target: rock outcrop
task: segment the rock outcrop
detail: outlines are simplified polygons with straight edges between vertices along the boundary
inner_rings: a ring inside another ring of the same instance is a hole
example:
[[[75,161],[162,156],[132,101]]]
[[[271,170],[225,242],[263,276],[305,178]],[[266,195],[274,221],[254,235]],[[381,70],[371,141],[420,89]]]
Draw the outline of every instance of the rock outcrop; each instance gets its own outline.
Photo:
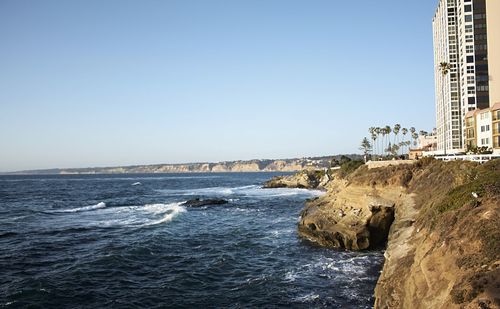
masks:
[[[228,201],[223,199],[205,199],[195,198],[197,199],[192,199],[185,202],[181,204],[181,206],[194,207],[199,207],[211,205],[223,205],[228,203]]]
[[[328,194],[308,203],[301,215],[301,219],[298,226],[299,234],[304,237],[315,241],[322,245],[335,248],[342,248],[350,250],[360,250],[377,247],[385,242],[391,225],[394,219],[394,202],[392,198],[394,194],[399,194],[399,190],[381,191],[363,186],[350,185],[339,181],[335,181],[330,186]]]
[[[326,170],[305,170],[296,174],[287,176],[279,176],[275,177],[268,181],[264,184],[263,188],[294,188],[317,189],[324,189],[324,186],[329,182],[331,178]]]
[[[299,234],[320,244],[330,247],[357,250],[372,248],[383,244],[388,237],[384,266],[375,291],[375,308],[500,308],[500,159],[481,165],[469,162],[447,162],[425,159],[411,165],[392,166],[372,169],[362,167],[346,177],[335,177],[326,186],[328,194],[307,203],[298,226]]]

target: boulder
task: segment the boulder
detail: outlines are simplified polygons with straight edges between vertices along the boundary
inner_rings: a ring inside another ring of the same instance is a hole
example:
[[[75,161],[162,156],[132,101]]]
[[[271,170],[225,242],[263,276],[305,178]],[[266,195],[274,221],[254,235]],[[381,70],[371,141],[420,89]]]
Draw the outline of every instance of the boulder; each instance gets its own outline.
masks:
[[[205,199],[195,198],[197,199],[192,199],[187,201],[182,204],[181,205],[181,206],[194,207],[199,207],[211,205],[221,205],[226,204],[229,202],[227,200],[221,199]]]

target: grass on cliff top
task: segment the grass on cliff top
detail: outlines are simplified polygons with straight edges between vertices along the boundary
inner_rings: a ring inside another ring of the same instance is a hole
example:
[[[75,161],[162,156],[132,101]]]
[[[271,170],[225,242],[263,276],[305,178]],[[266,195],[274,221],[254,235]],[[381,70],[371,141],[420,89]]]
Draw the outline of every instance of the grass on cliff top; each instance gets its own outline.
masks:
[[[459,229],[471,239],[481,240],[482,247],[481,251],[474,255],[466,256],[470,265],[481,265],[498,259],[500,255],[500,220],[497,214],[500,203],[500,158],[481,165],[468,162],[430,162],[420,173],[416,172],[415,186],[417,195],[417,202],[422,205],[418,220],[419,224],[439,232],[444,239],[449,236],[450,228],[459,224]],[[488,219],[481,219],[479,214],[487,210],[493,213]],[[480,210],[481,205],[487,209]]]
[[[422,204],[423,208],[421,214],[429,220],[433,221],[442,214],[466,206],[474,207],[479,206],[482,199],[489,198],[500,199],[500,160],[493,160],[482,165],[474,164],[467,162],[434,162],[427,164],[426,169],[415,181],[418,182],[413,188],[415,192],[425,199]]]
[[[345,177],[351,174],[359,168],[359,167],[364,165],[364,162],[360,160],[352,160],[342,164],[340,167],[340,175],[343,177]]]

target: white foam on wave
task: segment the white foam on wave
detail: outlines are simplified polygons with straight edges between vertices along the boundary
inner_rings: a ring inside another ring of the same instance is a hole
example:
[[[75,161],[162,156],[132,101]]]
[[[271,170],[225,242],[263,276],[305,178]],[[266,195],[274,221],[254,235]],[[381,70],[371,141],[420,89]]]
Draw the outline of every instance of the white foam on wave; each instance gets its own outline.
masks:
[[[297,272],[293,271],[288,271],[287,273],[286,271],[284,278],[286,283],[287,282],[292,282],[296,281],[296,280],[298,276]]]
[[[155,204],[145,205],[144,208],[147,211],[152,213],[156,215],[160,214],[164,214],[162,218],[157,220],[152,221],[144,224],[146,226],[156,225],[172,221],[174,217],[180,214],[186,212],[186,208],[182,206],[179,206],[183,203],[173,203],[171,204]]]
[[[94,205],[81,207],[77,208],[67,209],[56,210],[53,212],[64,213],[72,213],[90,211],[105,208],[106,206],[107,205],[103,202],[99,202],[98,204]]]
[[[311,302],[321,297],[313,292],[302,296],[297,297],[293,300],[300,302],[305,303]]]
[[[287,196],[319,196],[324,194],[324,191],[293,188],[281,188],[265,189],[257,185],[247,185],[249,186],[231,187],[214,187],[194,189],[164,189],[158,190],[158,192],[169,195],[195,196],[199,195],[208,196],[242,196],[258,198],[289,197]]]
[[[160,203],[154,204],[149,204],[133,206],[123,206],[107,207],[104,202],[95,205],[71,209],[67,209],[52,211],[52,213],[60,213],[62,216],[55,216],[50,220],[53,220],[53,225],[66,228],[75,228],[76,226],[109,228],[110,227],[125,227],[138,228],[170,222],[181,213],[186,212],[186,208],[181,206],[182,202],[178,202],[165,204]]]
[[[140,182],[136,182],[131,185],[133,186],[138,186],[143,184]]]

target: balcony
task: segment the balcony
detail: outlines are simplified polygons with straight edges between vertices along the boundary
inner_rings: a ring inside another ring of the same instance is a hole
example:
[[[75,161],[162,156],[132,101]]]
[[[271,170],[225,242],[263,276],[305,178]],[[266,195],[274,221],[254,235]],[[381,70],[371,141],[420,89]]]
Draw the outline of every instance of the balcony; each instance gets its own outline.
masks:
[[[492,122],[499,121],[500,121],[500,111],[496,111],[492,113]]]
[[[495,135],[499,135],[500,133],[500,128],[498,126],[494,126],[496,127],[493,127],[493,133],[491,134]]]

